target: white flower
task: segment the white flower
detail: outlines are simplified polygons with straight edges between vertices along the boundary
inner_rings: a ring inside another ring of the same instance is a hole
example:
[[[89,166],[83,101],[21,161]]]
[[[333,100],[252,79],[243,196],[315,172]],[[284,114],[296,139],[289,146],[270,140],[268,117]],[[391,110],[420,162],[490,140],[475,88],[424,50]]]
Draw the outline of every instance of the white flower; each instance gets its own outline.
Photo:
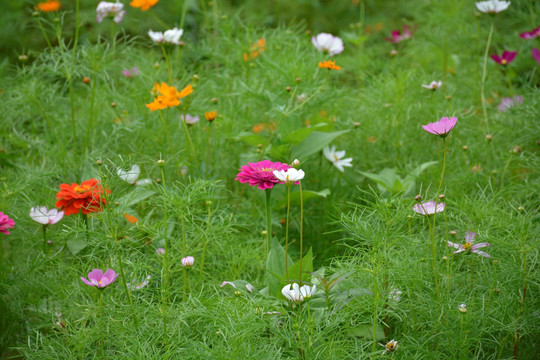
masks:
[[[152,40],[153,41],[156,43],[162,43],[164,40],[164,36],[162,32],[155,32],[149,29],[148,34]]]
[[[144,179],[138,180],[141,171],[139,166],[135,164],[135,165],[132,166],[131,170],[127,171],[127,172],[119,168],[118,167],[117,173],[119,177],[123,180],[127,182],[131,185],[146,185],[151,183],[152,181],[149,179]]]
[[[316,290],[316,285],[311,286],[305,285],[304,285],[300,288],[300,292],[302,296],[305,300],[310,299],[315,292]]]
[[[466,313],[467,311],[467,305],[465,304],[460,304],[458,308],[461,313]]]
[[[145,287],[149,284],[149,280],[151,279],[151,275],[148,275],[144,281],[137,283],[134,279],[133,283],[128,283],[126,284],[128,288],[132,291],[141,289]]]
[[[44,206],[39,208],[31,208],[29,216],[35,221],[43,225],[51,225],[56,223],[60,221],[64,216],[64,211],[59,211],[55,208],[49,210]]]
[[[232,282],[228,281],[224,281],[220,286],[221,287],[223,287],[227,285],[231,285],[232,287],[236,288],[236,285]]]
[[[326,146],[323,150],[324,155],[339,171],[344,172],[344,167],[352,167],[352,163],[353,158],[342,159],[346,153],[345,151],[337,151],[335,146],[330,147]]]
[[[432,81],[430,84],[426,85],[427,84],[422,84],[422,87],[432,90],[436,90],[442,86],[442,81]]]
[[[392,340],[386,344],[385,347],[385,351],[382,353],[390,352],[394,352],[398,347],[398,342],[396,340]]]
[[[185,268],[191,268],[193,265],[195,260],[193,256],[188,256],[181,259],[182,266]]]
[[[503,11],[507,9],[511,3],[507,1],[489,0],[488,1],[484,1],[478,2],[476,4],[477,9],[482,12],[485,13],[490,13],[495,14]]]
[[[181,120],[185,121],[185,123],[189,125],[193,125],[197,123],[200,120],[198,116],[193,116],[189,114],[187,114],[184,116],[183,114],[179,116]]]
[[[402,291],[397,288],[394,288],[390,291],[389,295],[389,299],[395,302],[399,302],[401,299],[401,297]]]
[[[163,43],[161,42],[172,44],[179,45],[180,41],[179,40],[183,33],[183,29],[174,28],[169,30],[168,30],[163,33],[161,32],[155,32],[151,30],[148,31],[148,34],[155,43]]]
[[[246,285],[246,289],[251,293],[253,293],[254,287],[252,284],[248,283]]]
[[[291,288],[291,284],[288,284],[282,288],[282,293],[287,299],[296,303],[300,303],[304,301],[304,298],[300,291],[300,287],[297,283],[293,283],[292,286],[292,290]]]
[[[344,49],[343,41],[339,38],[327,33],[321,33],[316,36],[312,37],[312,42],[315,47],[320,51],[324,52],[328,52],[329,56],[333,56],[333,55],[341,53]]]
[[[301,170],[298,170],[294,168],[290,168],[285,171],[283,170],[274,170],[273,173],[276,178],[281,181],[288,185],[293,184],[303,179],[305,175],[304,171],[300,169]]]
[[[428,201],[430,202],[425,202],[421,204],[415,204],[413,207],[413,211],[414,211],[419,214],[424,215],[431,215],[444,211],[445,209],[446,204],[444,203],[438,203],[437,205],[435,201]]]
[[[122,9],[124,5],[118,1],[114,3],[102,1],[98,4],[96,11],[97,12],[96,19],[97,23],[102,22],[105,17],[110,16],[114,16],[113,21],[120,25],[126,12]]]

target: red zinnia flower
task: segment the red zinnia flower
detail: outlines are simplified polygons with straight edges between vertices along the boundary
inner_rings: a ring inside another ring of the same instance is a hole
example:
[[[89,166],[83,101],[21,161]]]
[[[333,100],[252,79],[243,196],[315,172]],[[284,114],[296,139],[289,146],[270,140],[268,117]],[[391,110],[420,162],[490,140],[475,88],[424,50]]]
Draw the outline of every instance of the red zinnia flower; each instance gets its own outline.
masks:
[[[279,170],[286,170],[290,168],[290,166],[286,164],[278,162],[273,162],[268,160],[264,160],[256,163],[250,163],[241,167],[240,171],[235,179],[243,183],[247,183],[251,186],[258,186],[260,190],[271,189],[276,184],[280,182],[274,175],[272,171]]]
[[[103,188],[96,179],[91,179],[83,182],[80,185],[75,183],[69,184],[60,184],[60,190],[56,195],[57,201],[55,206],[62,209],[66,215],[78,214],[82,209],[82,214],[87,214],[101,211],[102,207],[106,204],[106,200],[100,196],[103,192]]]

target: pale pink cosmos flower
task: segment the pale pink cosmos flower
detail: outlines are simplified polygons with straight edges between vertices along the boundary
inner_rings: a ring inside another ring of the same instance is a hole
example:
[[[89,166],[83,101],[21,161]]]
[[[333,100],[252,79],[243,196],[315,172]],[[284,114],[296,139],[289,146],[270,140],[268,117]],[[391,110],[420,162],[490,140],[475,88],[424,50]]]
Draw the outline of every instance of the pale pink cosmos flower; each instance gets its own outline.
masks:
[[[105,275],[101,269],[93,269],[88,275],[88,280],[83,277],[80,278],[86,285],[98,287],[100,289],[104,288],[113,283],[116,279],[118,275],[114,270],[110,269],[106,270]]]
[[[290,168],[288,164],[277,162],[273,162],[268,160],[264,160],[256,163],[250,163],[241,167],[240,171],[235,179],[242,183],[247,183],[251,186],[257,186],[260,190],[272,189],[275,184],[279,183],[279,179],[275,177],[273,172],[276,170],[286,170]]]
[[[138,67],[132,67],[132,69],[131,70],[127,69],[124,69],[122,72],[123,75],[127,78],[131,78],[136,76],[139,74],[139,70]]]
[[[389,38],[385,38],[385,40],[394,43],[398,43],[404,40],[410,39],[412,37],[413,33],[411,30],[409,25],[404,25],[403,28],[403,33],[399,30],[393,30],[391,33],[391,37]]]
[[[446,204],[444,203],[438,203],[437,205],[435,201],[430,201],[420,204],[415,204],[413,207],[413,211],[421,215],[431,215],[444,211],[445,209]]]
[[[531,53],[532,58],[540,65],[540,50],[536,48],[532,48]]]
[[[165,254],[165,252],[166,252],[164,248],[158,248],[155,250],[156,254],[161,255]]]
[[[304,171],[300,169],[298,170],[294,168],[290,168],[286,170],[277,170],[273,171],[274,176],[283,183],[287,185],[295,184],[299,184],[299,181],[303,179],[305,175]]]
[[[7,230],[12,228],[16,225],[15,224],[14,220],[9,217],[2,212],[0,212],[0,233],[4,233],[4,234],[8,235],[11,233]]]
[[[523,97],[515,95],[513,98],[506,97],[501,99],[501,103],[498,106],[498,110],[502,112],[506,112],[509,109],[519,104],[523,103]]]
[[[193,265],[195,260],[193,256],[188,256],[181,259],[182,266],[185,268],[191,268]]]
[[[64,211],[59,211],[55,208],[49,210],[44,206],[38,208],[31,208],[29,215],[33,220],[43,225],[52,225],[60,221],[64,216]]]
[[[188,125],[194,125],[199,122],[200,118],[197,116],[193,116],[189,114],[181,114],[180,117],[180,119],[186,123]]]
[[[321,33],[316,36],[312,37],[311,41],[316,48],[318,50],[322,52],[327,52],[331,56],[341,53],[344,49],[343,41],[340,38],[327,33]]]
[[[521,38],[526,39],[533,39],[540,36],[540,26],[538,26],[538,27],[529,32],[524,32],[519,35]]]
[[[477,238],[477,234],[473,232],[467,232],[465,236],[465,244],[460,244],[449,241],[447,242],[449,247],[453,247],[458,250],[453,253],[457,254],[462,252],[475,253],[485,257],[490,257],[490,255],[485,252],[478,250],[480,248],[487,247],[491,247],[490,243],[485,242],[474,244],[474,240]]]
[[[492,0],[488,0],[486,1],[476,2],[476,6],[478,10],[484,13],[493,14],[495,14],[503,11],[507,9],[511,3],[506,1]]]
[[[455,117],[447,118],[449,117],[442,117],[439,121],[425,125],[422,125],[423,129],[428,132],[439,136],[445,138],[449,133],[456,125],[458,119]]]
[[[427,89],[434,90],[432,91],[436,90],[442,86],[442,81],[433,81],[429,84],[422,84],[422,88],[423,87]]]
[[[500,56],[496,54],[491,56],[492,59],[499,64],[505,66],[509,64],[514,60],[518,53],[516,50],[516,52],[508,51],[504,50],[506,51],[503,51],[502,55]]]

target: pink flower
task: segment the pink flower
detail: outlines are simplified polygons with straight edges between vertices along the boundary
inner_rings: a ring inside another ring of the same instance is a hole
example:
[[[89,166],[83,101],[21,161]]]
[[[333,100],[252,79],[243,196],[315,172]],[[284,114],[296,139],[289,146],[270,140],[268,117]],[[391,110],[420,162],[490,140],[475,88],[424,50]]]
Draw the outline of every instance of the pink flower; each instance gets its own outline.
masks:
[[[116,279],[118,275],[114,270],[110,269],[106,270],[105,275],[101,269],[93,269],[88,275],[88,280],[83,277],[80,278],[86,285],[98,287],[100,289],[104,288],[113,283]]]
[[[473,252],[485,257],[490,257],[490,255],[477,249],[485,247],[491,247],[490,243],[485,242],[474,244],[474,240],[477,238],[477,234],[473,232],[467,232],[465,236],[465,244],[459,244],[448,241],[448,246],[458,250],[453,253],[455,254],[463,252]]]
[[[165,249],[163,248],[157,248],[156,250],[156,254],[161,255],[165,254]]]
[[[181,259],[182,266],[185,268],[191,268],[193,265],[195,260],[193,256],[188,256]]]
[[[127,69],[123,70],[122,73],[126,78],[131,78],[138,75],[139,73],[139,69],[136,67],[132,67],[132,69],[131,70]]]
[[[540,26],[538,26],[538,27],[529,32],[524,32],[519,35],[521,38],[526,39],[533,39],[540,36]]]
[[[274,162],[268,160],[264,160],[256,163],[250,163],[241,167],[240,171],[235,179],[242,183],[247,183],[251,186],[258,186],[259,189],[263,190],[268,189],[272,189],[274,185],[281,181],[275,177],[273,172],[276,170],[286,170],[290,168],[286,163]]]
[[[434,90],[432,91],[436,90],[442,86],[442,81],[433,81],[429,84],[422,84],[421,86],[427,89]]]
[[[504,50],[501,56],[497,55],[491,55],[491,58],[496,62],[504,66],[507,65],[513,61],[517,55],[518,52],[516,52],[508,51]]]
[[[424,215],[433,215],[433,214],[441,212],[445,210],[445,203],[438,203],[437,205],[435,201],[429,201],[431,202],[427,202],[420,204],[415,204],[413,207],[413,211],[414,211],[419,214]]]
[[[413,33],[408,25],[404,25],[403,28],[403,35],[400,30],[393,30],[391,33],[391,38],[385,38],[385,40],[394,43],[398,43],[404,40],[408,39],[412,37]]]
[[[0,232],[8,235],[11,233],[7,230],[12,228],[16,225],[13,219],[9,218],[10,217],[4,214],[5,213],[0,212]]]
[[[513,98],[506,97],[506,98],[501,99],[501,103],[498,106],[499,111],[504,112],[505,112],[510,108],[518,104],[524,103],[523,102],[523,97],[515,95]]]
[[[538,48],[533,48],[531,52],[531,55],[534,60],[539,64],[540,64],[540,50],[536,49]]]
[[[423,129],[428,132],[439,136],[445,138],[449,133],[456,125],[458,119],[455,117],[447,118],[449,117],[442,117],[438,122],[430,123],[426,125],[422,125]]]

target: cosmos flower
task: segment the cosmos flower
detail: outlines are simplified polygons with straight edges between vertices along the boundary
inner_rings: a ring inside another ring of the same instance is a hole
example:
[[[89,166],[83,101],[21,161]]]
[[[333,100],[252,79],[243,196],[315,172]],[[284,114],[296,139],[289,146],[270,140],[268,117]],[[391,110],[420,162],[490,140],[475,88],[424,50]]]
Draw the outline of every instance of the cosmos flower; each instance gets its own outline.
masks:
[[[127,286],[131,291],[138,290],[142,289],[148,285],[151,278],[151,275],[147,275],[147,277],[142,282],[138,282],[135,280],[134,279],[132,283],[128,283],[126,284]]]
[[[221,287],[225,287],[223,286],[229,285],[236,289],[237,289],[236,285],[232,282],[228,281],[224,281],[220,286]],[[253,285],[249,283],[248,282],[245,286],[248,292],[253,293],[254,289],[255,289]]]
[[[323,150],[324,155],[339,171],[344,172],[344,167],[352,167],[352,162],[353,158],[347,158],[343,159],[346,153],[346,150],[341,151],[337,151],[335,146],[330,147],[326,146]]]
[[[286,170],[277,170],[273,171],[274,176],[281,181],[287,185],[295,184],[299,184],[297,183],[304,178],[305,174],[303,170],[298,170],[294,168],[290,168]]]
[[[60,190],[56,195],[57,202],[54,205],[64,211],[65,215],[70,215],[79,213],[81,210],[84,215],[101,211],[102,206],[106,205],[106,200],[100,196],[105,192],[102,187],[96,179],[91,179],[82,182],[80,185],[76,183],[60,185]]]
[[[198,116],[193,116],[189,114],[181,114],[180,117],[180,119],[186,123],[188,125],[194,125],[200,121],[198,120],[200,120]]]
[[[459,305],[458,310],[462,313],[466,313],[467,311],[467,305],[463,303]]]
[[[445,210],[445,203],[438,203],[437,205],[435,201],[430,201],[420,204],[415,204],[413,207],[413,211],[421,215],[433,215],[433,214],[441,212]]]
[[[256,163],[250,163],[241,167],[240,171],[235,179],[242,183],[247,183],[251,186],[257,186],[260,190],[270,189],[280,181],[275,177],[273,172],[276,170],[285,170],[289,169],[289,165],[278,162],[273,162],[269,160],[264,160]]]
[[[14,220],[9,217],[2,212],[0,212],[0,233],[2,233],[8,235],[11,233],[7,230],[12,228],[16,225],[15,224]]]
[[[48,0],[44,2],[42,2],[37,4],[35,8],[38,11],[47,12],[51,12],[60,10],[61,6],[61,2],[54,0]]]
[[[163,248],[158,248],[155,250],[156,254],[161,255],[165,254],[165,249]]]
[[[519,35],[521,38],[526,39],[533,39],[540,36],[540,26],[538,26],[538,27],[529,32],[524,32]]]
[[[410,39],[412,37],[413,33],[411,30],[409,25],[404,25],[403,28],[403,32],[402,34],[400,30],[393,30],[391,33],[391,37],[389,38],[385,38],[385,40],[394,43],[398,43],[404,40]]]
[[[181,259],[182,266],[185,268],[191,268],[194,264],[194,260],[195,260],[193,256],[188,256]]]
[[[136,76],[139,74],[139,70],[138,67],[132,67],[132,69],[131,70],[127,69],[124,69],[122,72],[123,75],[127,78],[131,78]]]
[[[490,0],[486,1],[477,2],[476,5],[477,9],[483,13],[494,14],[501,12],[507,9],[511,3],[506,1]]]
[[[328,33],[321,33],[316,36],[312,37],[311,41],[317,50],[323,52],[327,52],[329,56],[334,56],[332,55],[340,54],[344,49],[343,41],[338,37],[332,35]]]
[[[482,256],[487,257],[491,256],[485,252],[478,250],[480,248],[487,247],[491,247],[490,243],[485,242],[474,244],[474,240],[477,238],[477,234],[473,232],[467,232],[465,239],[465,244],[459,244],[448,241],[448,246],[458,250],[453,253],[455,254],[463,252],[471,253],[476,253]]]
[[[423,129],[428,132],[432,134],[437,135],[443,138],[445,138],[456,125],[458,119],[455,117],[447,118],[449,117],[442,117],[439,121],[425,125],[422,125]]]
[[[210,122],[214,121],[217,117],[217,111],[213,110],[215,111],[206,112],[204,113],[205,117],[205,119],[209,122]]]
[[[398,347],[398,342],[395,340],[391,340],[385,345],[385,349],[383,353],[390,352],[394,352]]]
[[[140,166],[135,164],[136,165],[132,165],[131,170],[127,171],[125,171],[122,169],[118,168],[117,170],[117,174],[120,178],[128,183],[128,184],[133,185],[138,185],[140,186],[149,184],[153,183],[151,179],[143,179],[139,180],[140,172],[141,174]]]
[[[498,110],[502,112],[506,112],[509,109],[519,104],[523,104],[523,97],[515,95],[513,98],[507,97],[501,99],[501,103],[498,106]]]
[[[433,81],[429,84],[422,84],[422,87],[432,90],[436,90],[442,86],[442,81]]]
[[[96,22],[101,23],[105,17],[113,16],[113,21],[120,25],[126,12],[127,11],[123,10],[124,5],[117,0],[116,4],[111,2],[101,1],[98,5],[96,11],[97,12],[96,17]]]
[[[179,40],[183,33],[183,29],[179,29],[175,27],[175,28],[168,30],[164,32],[155,32],[151,30],[148,31],[148,34],[153,41],[158,44],[163,43],[173,44],[176,45],[180,45],[180,40]]]
[[[492,59],[499,64],[504,66],[510,64],[515,58],[516,57],[518,52],[514,52],[508,51],[504,50],[506,51],[503,51],[502,55],[500,56],[496,54],[491,56]]]
[[[193,89],[191,85],[186,86],[180,93],[174,86],[170,86],[163,82],[160,84],[154,82],[153,93],[158,94],[154,99],[154,102],[146,105],[151,111],[160,110],[170,107],[171,108],[180,105],[180,99],[192,93]]]
[[[147,11],[148,10],[153,6],[158,3],[159,0],[132,0],[130,4],[130,6],[134,7],[135,8],[139,8],[143,11]]]
[[[100,289],[102,289],[113,283],[116,279],[118,275],[114,270],[110,269],[106,270],[105,275],[101,269],[93,269],[88,275],[88,280],[83,277],[80,278],[86,285],[98,287]]]
[[[295,303],[300,303],[304,301],[304,298],[300,291],[300,287],[297,283],[293,283],[293,284],[288,284],[283,287],[281,292],[287,299]],[[291,285],[292,285],[292,289],[291,290]]]
[[[31,208],[29,215],[33,220],[43,225],[52,225],[60,221],[64,216],[64,211],[59,211],[55,208],[49,210],[44,206],[43,206],[39,208]]]
[[[540,50],[536,48],[532,48],[531,53],[532,58],[540,65]]]
[[[335,61],[327,60],[323,62],[319,62],[318,66],[321,68],[325,68],[329,70],[340,70],[341,68],[342,67],[337,65],[336,66]]]
[[[266,42],[264,38],[260,38],[255,44],[250,44],[249,49],[249,53],[244,53],[243,56],[244,61],[247,61],[252,60],[259,56],[260,54],[266,50]]]
[[[308,300],[315,294],[316,290],[316,285],[311,286],[307,285],[303,285],[300,289],[301,296],[305,299],[303,300]]]

